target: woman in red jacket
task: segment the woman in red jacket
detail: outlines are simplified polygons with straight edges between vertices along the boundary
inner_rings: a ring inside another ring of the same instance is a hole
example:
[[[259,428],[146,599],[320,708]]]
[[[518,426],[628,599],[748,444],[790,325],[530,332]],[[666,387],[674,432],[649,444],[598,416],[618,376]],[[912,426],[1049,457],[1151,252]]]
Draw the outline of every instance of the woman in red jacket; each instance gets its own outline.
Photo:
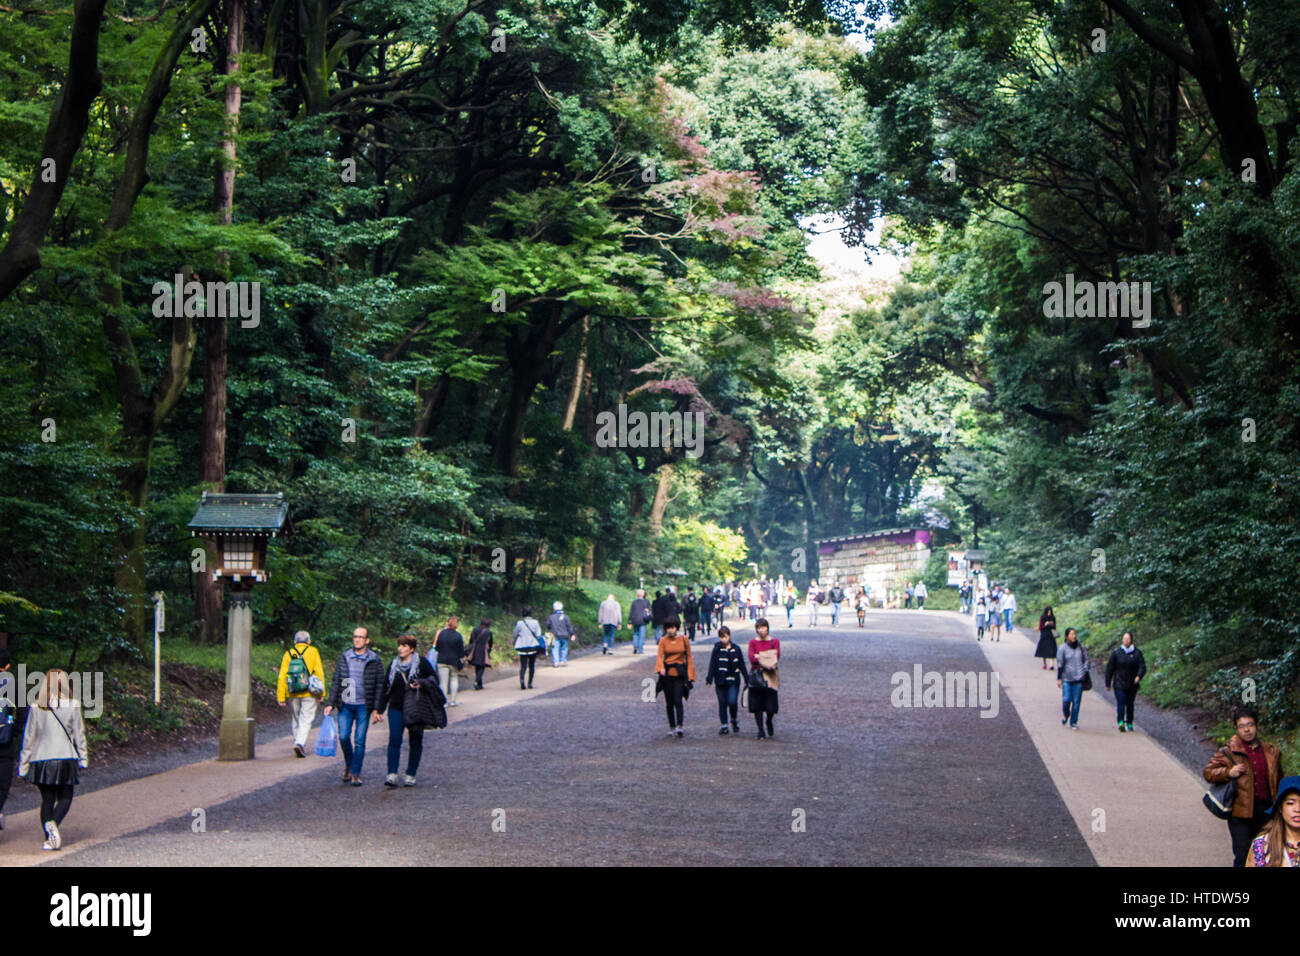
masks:
[[[749,692],[749,712],[754,715],[757,726],[757,739],[774,738],[773,718],[778,712],[778,691],[779,687],[778,664],[780,653],[779,639],[769,637],[770,626],[766,618],[760,618],[755,623],[756,637],[748,642],[748,658],[753,669],[761,674],[767,686],[756,687],[751,685]]]

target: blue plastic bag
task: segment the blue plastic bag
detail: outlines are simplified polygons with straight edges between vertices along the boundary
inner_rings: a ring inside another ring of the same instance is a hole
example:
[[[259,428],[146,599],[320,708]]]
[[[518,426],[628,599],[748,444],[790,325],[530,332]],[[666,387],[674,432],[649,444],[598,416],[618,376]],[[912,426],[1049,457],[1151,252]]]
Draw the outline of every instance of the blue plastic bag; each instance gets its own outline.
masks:
[[[315,748],[316,755],[320,756],[331,757],[336,755],[338,736],[337,726],[334,716],[330,714],[323,717]]]

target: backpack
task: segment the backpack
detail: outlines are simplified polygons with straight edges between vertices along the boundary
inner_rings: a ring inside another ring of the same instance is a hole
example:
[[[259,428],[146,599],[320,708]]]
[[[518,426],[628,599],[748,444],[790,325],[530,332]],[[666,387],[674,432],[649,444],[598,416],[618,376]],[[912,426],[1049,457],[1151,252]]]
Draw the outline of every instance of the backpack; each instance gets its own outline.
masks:
[[[288,694],[301,693],[310,691],[310,675],[304,659],[301,653],[296,653],[296,646],[288,651],[289,659],[286,677],[286,688]]]
[[[824,591],[819,591],[816,598],[816,602],[819,604],[824,604],[828,603],[828,599],[827,592],[823,590]]]
[[[9,745],[12,740],[16,713],[16,708],[4,697],[0,695],[0,747]]]

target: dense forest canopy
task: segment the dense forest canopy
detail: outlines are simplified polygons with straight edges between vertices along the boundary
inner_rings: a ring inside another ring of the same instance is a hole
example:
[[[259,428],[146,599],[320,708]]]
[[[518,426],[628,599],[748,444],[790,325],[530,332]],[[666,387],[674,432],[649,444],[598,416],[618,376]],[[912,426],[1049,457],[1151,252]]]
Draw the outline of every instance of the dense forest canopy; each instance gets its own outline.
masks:
[[[631,583],[666,566],[713,578],[757,566],[807,583],[816,538],[912,523],[937,529],[937,542],[986,546],[998,574],[1045,594],[1100,596],[1114,612],[1196,629],[1189,655],[1259,665],[1270,703],[1295,710],[1297,625],[1282,612],[1297,547],[1297,130],[1300,119],[1300,3],[930,1],[893,3],[364,0],[18,3],[0,9],[0,369],[0,629],[34,642],[74,637],[84,656],[130,656],[148,640],[148,595],[163,589],[197,641],[222,641],[221,597],[197,566],[186,524],[200,490],[283,492],[292,532],[272,547],[270,582],[258,591],[260,637],[278,640],[299,623],[335,630],[363,617],[395,627],[448,601],[525,601],[540,567],[581,566],[586,575]],[[808,250],[810,220],[827,215],[870,257],[883,242],[909,256],[903,280],[845,296]],[[704,416],[703,446],[619,447],[596,441],[599,415],[618,409]],[[257,310],[215,315],[208,283],[256,284]],[[1052,285],[1088,292],[1060,309],[1046,303]],[[159,283],[206,294],[160,298]]]

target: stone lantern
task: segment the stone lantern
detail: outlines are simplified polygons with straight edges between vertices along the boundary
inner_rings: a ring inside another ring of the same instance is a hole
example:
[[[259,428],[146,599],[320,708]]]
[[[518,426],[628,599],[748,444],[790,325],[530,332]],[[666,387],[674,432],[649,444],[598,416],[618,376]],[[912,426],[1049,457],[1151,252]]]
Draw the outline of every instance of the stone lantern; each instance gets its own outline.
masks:
[[[251,591],[255,583],[267,581],[266,561],[267,541],[281,531],[288,509],[282,494],[237,494],[204,492],[189,526],[192,535],[215,538],[218,551],[217,565],[211,572],[213,581],[224,580],[230,582],[228,611],[226,692],[224,697],[218,760],[252,759],[254,755],[255,730],[251,707]]]

